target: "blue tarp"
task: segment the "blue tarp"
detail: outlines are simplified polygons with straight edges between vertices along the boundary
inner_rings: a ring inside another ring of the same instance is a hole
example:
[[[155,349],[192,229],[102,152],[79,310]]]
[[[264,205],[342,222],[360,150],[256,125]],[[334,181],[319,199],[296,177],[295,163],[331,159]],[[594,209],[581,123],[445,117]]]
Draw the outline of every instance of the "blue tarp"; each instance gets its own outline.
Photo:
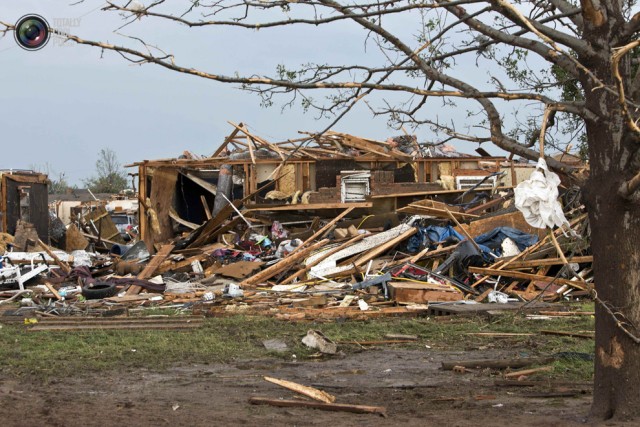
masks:
[[[499,256],[503,253],[500,246],[504,239],[508,237],[514,241],[520,251],[538,242],[538,236],[525,233],[520,230],[509,227],[499,227],[489,232],[476,237],[473,239],[480,245],[484,245],[492,249],[495,254]]]
[[[536,243],[539,238],[535,235],[531,235],[510,227],[499,227],[489,232],[473,238],[483,252],[487,253],[492,252],[498,256],[502,253],[500,245],[505,238],[509,237],[515,242],[520,251]],[[466,238],[456,231],[450,226],[429,226],[427,227],[419,227],[418,232],[411,237],[407,244],[407,250],[412,253],[418,252],[422,247],[431,246],[435,243],[445,241],[447,238],[454,237],[460,241]]]

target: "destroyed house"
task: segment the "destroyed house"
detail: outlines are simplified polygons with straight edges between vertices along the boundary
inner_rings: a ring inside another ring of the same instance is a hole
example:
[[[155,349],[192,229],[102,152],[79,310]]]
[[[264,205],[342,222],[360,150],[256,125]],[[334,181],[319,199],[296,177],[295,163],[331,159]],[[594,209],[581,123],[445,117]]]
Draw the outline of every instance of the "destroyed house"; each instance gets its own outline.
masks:
[[[31,171],[21,170],[0,171],[0,232],[8,233],[14,235],[20,221],[32,224],[37,232],[37,236],[44,242],[49,242],[48,182],[47,175]]]
[[[177,230],[188,231],[195,230],[218,212],[228,199],[246,210],[319,211],[352,207],[365,209],[369,212],[389,212],[429,195],[458,196],[470,189],[489,189],[514,185],[516,178],[512,162],[503,157],[471,156],[444,150],[439,147],[426,149],[418,144],[415,137],[407,136],[392,138],[384,142],[331,131],[319,136],[303,133],[300,138],[274,143],[252,134],[244,124],[233,125],[233,131],[210,157],[200,157],[187,152],[178,159],[146,160],[129,166],[138,167],[139,179],[141,238],[149,245],[167,241],[176,235]]]

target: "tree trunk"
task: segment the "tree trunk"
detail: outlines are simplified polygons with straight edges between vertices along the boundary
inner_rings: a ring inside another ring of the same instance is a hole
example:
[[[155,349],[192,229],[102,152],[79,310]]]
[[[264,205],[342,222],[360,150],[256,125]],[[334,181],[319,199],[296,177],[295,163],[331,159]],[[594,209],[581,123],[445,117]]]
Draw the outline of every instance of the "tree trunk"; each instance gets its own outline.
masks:
[[[638,335],[633,325],[640,325],[640,211],[637,204],[627,200],[618,193],[621,184],[638,172],[638,140],[632,133],[620,109],[617,96],[603,90],[596,90],[584,80],[587,107],[599,116],[600,120],[587,123],[590,163],[590,177],[585,187],[585,200],[589,213],[594,261],[594,276],[598,298],[608,305],[614,313],[624,315],[631,331]],[[640,417],[640,346],[627,336],[603,306],[596,301],[596,333],[594,393],[591,414],[593,418],[622,420]],[[610,63],[604,54],[597,65],[592,63],[592,69],[610,87],[615,87],[611,74]]]
[[[630,209],[617,194],[614,183],[619,181],[620,174],[610,171],[607,177],[598,178],[595,182],[601,182],[599,186],[591,185],[591,190],[595,203],[589,206],[593,248],[596,290],[599,299],[609,304],[613,312],[623,314],[631,324],[640,325],[640,289],[638,283],[640,276],[640,256],[638,250],[640,231],[640,210]],[[640,416],[640,346],[627,337],[617,325],[612,317],[600,304],[596,303],[596,338],[594,387],[592,415],[599,419],[626,419]],[[629,328],[635,333],[634,327]]]

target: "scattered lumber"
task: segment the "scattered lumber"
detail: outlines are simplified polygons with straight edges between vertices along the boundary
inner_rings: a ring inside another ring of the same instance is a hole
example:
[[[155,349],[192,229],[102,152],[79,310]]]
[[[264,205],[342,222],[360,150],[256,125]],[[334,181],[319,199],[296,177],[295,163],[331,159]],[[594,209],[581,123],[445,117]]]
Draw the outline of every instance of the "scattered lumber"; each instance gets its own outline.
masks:
[[[540,334],[545,335],[549,335],[564,336],[577,338],[594,339],[595,337],[595,333],[586,333],[568,332],[564,331],[546,330],[542,330],[541,329]]]
[[[556,387],[579,387],[592,388],[594,383],[590,382],[582,382],[562,381],[546,379],[542,380],[523,380],[501,379],[496,379],[493,384],[500,387],[537,387],[541,386]]]
[[[87,203],[67,215],[71,222],[66,229],[67,243],[39,239],[34,224],[23,224],[23,234],[9,254],[12,271],[21,273],[20,289],[28,279],[41,284],[32,300],[43,316],[56,316],[54,301],[102,312],[157,307],[178,307],[188,312],[216,316],[244,314],[271,316],[288,321],[331,321],[337,319],[372,319],[397,316],[496,316],[505,311],[532,311],[541,316],[576,316],[590,313],[559,311],[552,302],[589,295],[594,283],[585,207],[575,203],[566,208],[570,226],[586,239],[573,240],[558,230],[552,233],[530,227],[520,212],[512,210],[514,171],[509,186],[498,180],[485,186],[487,176],[496,177],[505,166],[499,158],[434,157],[411,134],[379,141],[331,131],[322,135],[308,134],[289,140],[273,143],[251,132],[246,124],[232,124],[233,131],[210,158],[184,152],[181,158],[139,162],[139,194],[132,199],[139,205],[139,231],[132,222],[113,222],[110,210],[124,210],[124,206],[108,207],[104,200]],[[86,280],[106,280],[110,294],[96,300],[87,300]],[[400,344],[410,340],[400,336],[356,343],[360,345]],[[74,257],[51,250],[59,244],[80,252]],[[528,335],[484,333],[470,336],[504,338]],[[142,292],[135,279],[145,280],[153,294]],[[480,246],[478,235],[496,233]],[[591,335],[578,332],[567,336],[590,339]],[[61,267],[47,274],[42,264]],[[162,275],[162,283],[148,280]],[[474,298],[479,304],[461,303]],[[113,294],[125,288],[124,297]],[[0,302],[13,297],[1,294]],[[523,236],[506,228],[530,234]],[[16,245],[25,252],[16,254]]]
[[[143,279],[147,279],[153,276],[156,271],[169,255],[174,248],[174,245],[170,244],[166,245],[163,245],[159,252],[157,253],[147,265],[143,271],[138,274],[137,278],[142,280]],[[133,285],[127,290],[126,295],[134,295],[139,294],[142,288],[137,285]]]
[[[386,408],[382,407],[374,406],[344,404],[315,402],[302,401],[298,400],[289,400],[275,399],[260,397],[251,397],[248,402],[255,405],[268,405],[280,407],[299,407],[310,408],[328,411],[341,412],[346,412],[366,414],[377,414],[386,417]]]
[[[264,379],[269,382],[273,383],[311,398],[325,403],[333,403],[336,398],[332,395],[326,392],[307,386],[303,385],[290,381],[275,378],[266,376],[265,375]]]
[[[273,265],[251,277],[244,280],[241,284],[241,286],[251,286],[260,283],[269,279],[277,274],[282,272],[296,264],[313,251],[327,244],[330,240],[324,239],[313,244],[303,249],[298,250],[292,253],[287,257]]]
[[[474,267],[469,267],[469,272],[491,276],[493,275],[498,276],[539,281],[544,281],[549,283],[553,282],[562,285],[566,285],[583,290],[589,290],[594,284],[583,284],[580,282],[567,279],[532,274],[509,270],[500,270],[488,268]]]
[[[163,330],[174,330],[199,328],[203,326],[204,322],[204,317],[200,316],[189,316],[179,317],[175,316],[162,318],[146,317],[132,318],[128,317],[106,318],[51,317],[42,318],[33,326],[27,330],[35,332],[42,331],[69,331],[92,330],[150,330],[154,329]]]
[[[546,357],[533,357],[529,358],[503,359],[484,359],[468,360],[446,361],[442,361],[442,368],[445,370],[451,370],[458,365],[466,368],[487,368],[496,369],[519,368],[528,366],[545,364],[551,362],[554,358]]]
[[[553,371],[553,366],[544,366],[546,367],[541,367],[510,372],[503,374],[503,378],[515,378],[524,377],[540,372],[546,372]]]

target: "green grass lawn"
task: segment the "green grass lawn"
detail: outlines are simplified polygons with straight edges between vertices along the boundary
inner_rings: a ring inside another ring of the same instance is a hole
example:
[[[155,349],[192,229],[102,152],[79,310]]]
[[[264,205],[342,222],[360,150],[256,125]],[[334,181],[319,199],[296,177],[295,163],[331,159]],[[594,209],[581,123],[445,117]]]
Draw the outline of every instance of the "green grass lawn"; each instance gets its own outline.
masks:
[[[264,317],[238,316],[206,319],[203,328],[181,331],[133,331],[29,332],[27,326],[19,324],[3,324],[0,330],[0,357],[3,374],[17,376],[33,376],[43,379],[69,375],[81,371],[102,371],[116,368],[125,369],[143,367],[160,370],[174,364],[193,363],[214,363],[270,357],[290,359],[294,353],[300,361],[316,352],[302,345],[301,339],[309,329],[317,329],[335,341],[367,341],[384,340],[386,334],[410,334],[419,336],[418,342],[399,345],[395,347],[422,349],[427,345],[435,351],[460,350],[469,351],[469,358],[473,358],[473,351],[489,348],[517,350],[521,356],[546,356],[561,352],[593,354],[595,345],[591,339],[539,335],[538,331],[545,329],[564,331],[593,331],[594,319],[590,316],[544,320],[530,320],[521,315],[507,314],[490,320],[483,318],[454,318],[450,321],[431,318],[403,319],[379,319],[367,321],[338,321],[330,323],[287,322]],[[554,362],[554,371],[544,375],[552,378],[587,381],[593,377],[592,360],[565,359]],[[289,351],[282,353],[268,352],[261,343],[264,339],[279,338],[288,344]],[[479,332],[531,333],[535,335],[502,338],[468,335]],[[341,350],[346,352],[362,350],[356,345],[339,345]],[[574,308],[588,311],[592,306]]]

